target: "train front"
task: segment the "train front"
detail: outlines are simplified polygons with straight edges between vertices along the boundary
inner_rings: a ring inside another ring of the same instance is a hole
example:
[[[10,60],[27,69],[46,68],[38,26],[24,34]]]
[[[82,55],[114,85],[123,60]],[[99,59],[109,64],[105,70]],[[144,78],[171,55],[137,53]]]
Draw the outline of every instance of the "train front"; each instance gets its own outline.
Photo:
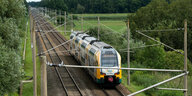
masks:
[[[101,50],[100,61],[100,66],[102,67],[117,68],[121,68],[121,58],[119,54],[115,49],[111,48],[104,48]],[[117,69],[100,69],[100,80],[98,80],[99,82],[97,83],[105,83],[120,84],[122,80],[122,74],[121,70]]]

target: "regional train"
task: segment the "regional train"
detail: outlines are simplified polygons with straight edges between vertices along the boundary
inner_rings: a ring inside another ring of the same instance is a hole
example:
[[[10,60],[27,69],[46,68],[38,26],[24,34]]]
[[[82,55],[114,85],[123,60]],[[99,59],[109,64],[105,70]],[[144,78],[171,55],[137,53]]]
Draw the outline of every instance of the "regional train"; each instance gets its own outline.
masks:
[[[111,46],[101,41],[100,41],[93,37],[87,34],[83,33],[79,31],[73,31],[70,36],[71,41],[70,43],[70,47],[71,53],[75,58],[77,60],[84,66],[93,66],[104,67],[117,68],[121,68],[121,57],[119,53]],[[102,84],[109,83],[116,84],[120,84],[122,80],[122,70],[118,69],[101,69],[97,68],[97,69],[90,68],[85,69],[87,70],[90,75],[96,82],[97,83]]]

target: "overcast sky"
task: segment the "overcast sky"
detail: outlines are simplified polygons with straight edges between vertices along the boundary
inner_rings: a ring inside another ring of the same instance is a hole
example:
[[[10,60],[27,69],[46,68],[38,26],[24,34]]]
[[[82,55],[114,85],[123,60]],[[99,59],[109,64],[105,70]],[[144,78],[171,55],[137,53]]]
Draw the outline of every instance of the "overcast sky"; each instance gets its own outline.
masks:
[[[42,0],[40,0],[27,0],[27,2],[33,2],[31,1],[38,2]]]

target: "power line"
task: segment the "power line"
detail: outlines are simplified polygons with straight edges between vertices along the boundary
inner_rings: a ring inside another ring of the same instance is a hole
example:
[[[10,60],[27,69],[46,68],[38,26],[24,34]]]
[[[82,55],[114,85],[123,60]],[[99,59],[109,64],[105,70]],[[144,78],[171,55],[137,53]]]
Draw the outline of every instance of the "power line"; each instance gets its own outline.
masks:
[[[185,29],[183,28],[178,28],[176,29],[170,29],[158,30],[137,30],[135,31],[146,32],[160,32],[173,31],[180,31]]]
[[[172,47],[161,42],[157,40],[156,40],[153,38],[139,31],[135,31],[138,33],[148,38],[161,44],[168,48],[169,48],[181,54],[184,54],[178,50],[177,50]]]

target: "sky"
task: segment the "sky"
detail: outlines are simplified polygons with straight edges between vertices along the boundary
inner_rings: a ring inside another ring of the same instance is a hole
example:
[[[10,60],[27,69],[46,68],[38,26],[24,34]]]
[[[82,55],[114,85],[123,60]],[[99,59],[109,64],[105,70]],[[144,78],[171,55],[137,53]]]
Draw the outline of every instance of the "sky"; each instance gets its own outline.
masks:
[[[31,1],[38,2],[42,0],[40,0],[25,0],[28,2],[33,2]]]

